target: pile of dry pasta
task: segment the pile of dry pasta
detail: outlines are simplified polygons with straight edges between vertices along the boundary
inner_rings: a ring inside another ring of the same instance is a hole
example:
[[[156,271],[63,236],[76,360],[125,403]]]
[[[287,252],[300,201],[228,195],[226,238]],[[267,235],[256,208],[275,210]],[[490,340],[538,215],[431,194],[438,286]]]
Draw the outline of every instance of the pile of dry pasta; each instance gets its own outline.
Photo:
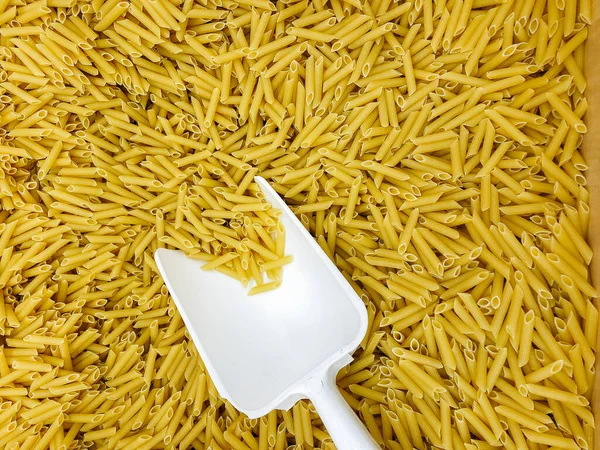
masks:
[[[258,174],[270,180],[366,303],[370,326],[352,364],[341,371],[338,386],[384,449],[593,449],[594,419],[590,407],[598,323],[588,269],[592,255],[586,239],[590,215],[581,146],[586,111],[584,53],[591,13],[591,0],[286,0],[0,0],[0,449],[228,449],[243,450],[335,448],[312,406],[305,402],[251,421],[217,396],[151,256],[158,247],[180,248],[259,291],[275,287],[281,278],[283,230],[252,179]]]

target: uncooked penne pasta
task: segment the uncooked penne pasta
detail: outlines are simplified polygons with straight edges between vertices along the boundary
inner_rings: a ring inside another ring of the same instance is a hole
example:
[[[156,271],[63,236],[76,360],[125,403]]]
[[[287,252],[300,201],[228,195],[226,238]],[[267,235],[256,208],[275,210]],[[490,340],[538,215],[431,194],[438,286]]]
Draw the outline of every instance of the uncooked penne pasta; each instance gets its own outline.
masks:
[[[181,249],[206,270],[217,270],[241,282],[251,295],[275,295],[295,255],[287,254],[280,212],[268,205],[253,177],[263,176],[277,190],[366,305],[369,327],[350,364],[339,373],[338,386],[376,440],[385,449],[594,448],[592,401],[598,320],[596,290],[589,277],[594,247],[587,241],[595,184],[586,182],[583,142],[590,140],[596,106],[585,90],[596,86],[584,54],[595,47],[591,1],[414,0],[409,2],[340,0],[124,1],[20,0],[0,2],[0,364],[0,447],[9,449],[158,448],[246,449],[333,448],[333,443],[310,402],[251,421],[220,398],[160,276],[153,255],[157,248]]]

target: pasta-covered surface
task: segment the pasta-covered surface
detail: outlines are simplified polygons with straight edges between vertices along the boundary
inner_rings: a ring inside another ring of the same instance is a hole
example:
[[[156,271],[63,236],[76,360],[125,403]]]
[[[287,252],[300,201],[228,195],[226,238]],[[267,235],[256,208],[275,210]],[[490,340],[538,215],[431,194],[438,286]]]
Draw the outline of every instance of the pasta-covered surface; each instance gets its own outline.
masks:
[[[293,255],[285,255],[277,213],[266,204],[252,178],[261,174],[281,194],[367,305],[370,327],[351,364],[339,373],[338,387],[384,449],[593,449],[594,418],[589,405],[593,383],[598,319],[588,268],[593,253],[586,241],[590,215],[585,162],[580,153],[586,109],[584,56],[591,15],[591,0],[286,0],[0,0],[0,449],[32,449],[334,449],[332,442],[309,402],[250,421],[218,395],[169,296],[152,256],[157,247],[181,249],[247,285],[255,293],[276,287]]]

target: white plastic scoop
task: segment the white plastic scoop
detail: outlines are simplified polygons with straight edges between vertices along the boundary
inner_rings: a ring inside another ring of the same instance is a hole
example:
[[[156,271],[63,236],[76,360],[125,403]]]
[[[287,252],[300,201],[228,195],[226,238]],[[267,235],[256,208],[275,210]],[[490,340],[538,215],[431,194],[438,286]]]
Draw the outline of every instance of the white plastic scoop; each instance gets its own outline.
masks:
[[[278,289],[251,297],[241,283],[215,271],[200,271],[201,261],[187,258],[181,251],[158,249],[155,256],[158,267],[210,375],[220,395],[251,418],[257,418],[274,409],[290,409],[298,399],[307,398],[311,400],[339,450],[376,449],[380,448],[339,392],[335,383],[336,372],[352,360],[351,354],[363,339],[367,329],[367,313],[363,303],[334,265],[278,195],[263,178],[255,177],[269,203],[282,211],[281,219],[286,231],[286,255],[293,255],[294,261],[283,268],[283,282]]]

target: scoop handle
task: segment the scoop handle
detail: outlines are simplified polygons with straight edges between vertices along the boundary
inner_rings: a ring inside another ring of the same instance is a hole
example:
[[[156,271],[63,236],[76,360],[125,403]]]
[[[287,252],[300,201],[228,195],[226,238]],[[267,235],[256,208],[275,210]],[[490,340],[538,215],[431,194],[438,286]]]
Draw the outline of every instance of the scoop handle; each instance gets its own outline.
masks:
[[[338,390],[335,381],[335,372],[327,371],[320,377],[314,377],[309,380],[307,388],[307,394],[324,424],[338,450],[382,450],[374,439]]]

